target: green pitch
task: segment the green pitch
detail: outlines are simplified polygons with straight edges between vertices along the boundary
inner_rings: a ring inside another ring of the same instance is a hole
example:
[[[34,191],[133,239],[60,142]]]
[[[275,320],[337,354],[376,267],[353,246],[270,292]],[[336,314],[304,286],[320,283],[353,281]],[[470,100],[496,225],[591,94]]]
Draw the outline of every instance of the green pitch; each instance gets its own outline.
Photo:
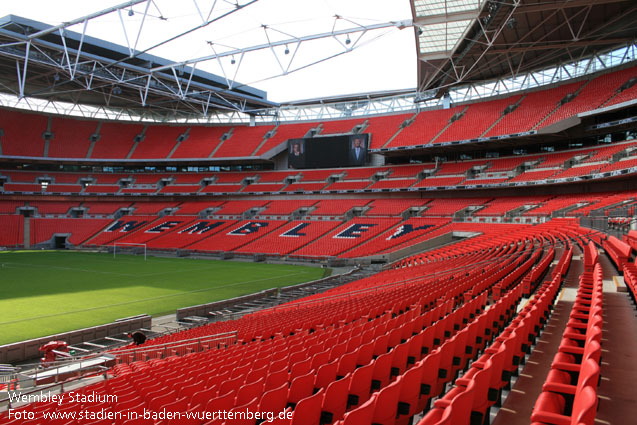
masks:
[[[181,307],[226,299],[275,287],[281,287],[322,278],[327,270],[315,267],[176,258],[149,257],[145,262],[142,256],[118,255],[115,260],[112,255],[93,253],[44,251],[40,252],[0,252],[0,345],[51,334],[107,323],[117,319],[144,313],[155,315],[169,314]]]

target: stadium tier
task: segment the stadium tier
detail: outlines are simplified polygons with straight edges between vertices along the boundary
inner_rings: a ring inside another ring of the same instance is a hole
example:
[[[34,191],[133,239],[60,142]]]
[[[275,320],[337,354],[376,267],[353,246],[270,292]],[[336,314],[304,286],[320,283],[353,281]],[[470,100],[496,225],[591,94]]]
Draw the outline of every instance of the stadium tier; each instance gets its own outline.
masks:
[[[253,153],[260,147],[264,140],[266,135],[275,127],[272,126],[260,126],[256,127],[233,127],[231,135],[221,143],[212,156],[216,158],[225,157],[246,157],[253,156]]]
[[[71,218],[34,218],[31,222],[31,246],[35,246],[44,242],[48,242],[56,235],[70,235],[66,239],[67,243],[73,246],[78,246],[102,230],[111,220],[107,219]]]
[[[376,149],[416,146],[522,133],[543,128],[578,114],[631,99],[633,87],[618,92],[625,83],[636,76],[636,67],[609,73],[584,81],[559,85],[555,87],[495,100],[488,100],[448,109],[426,110],[414,115],[405,114],[374,118],[265,126],[223,126],[215,127],[140,125],[61,118],[54,118],[47,133],[48,117],[4,110],[0,119],[0,126],[4,134],[0,139],[2,156],[63,158],[134,159],[245,158],[262,155],[285,144],[288,139],[305,137],[310,129],[322,127],[321,135],[347,133],[364,124],[363,132],[371,133],[371,148]],[[406,121],[409,125],[401,127]]]
[[[310,208],[318,202],[315,200],[299,200],[295,201],[287,200],[274,200],[269,202],[263,211],[258,214],[262,216],[275,215],[289,215],[301,208]]]
[[[235,250],[236,252],[241,253],[267,254],[274,255],[287,255],[308,244],[309,242],[317,239],[339,226],[340,222],[336,221],[293,221],[254,241]]]
[[[227,127],[190,127],[183,139],[172,153],[170,158],[177,159],[192,158],[190,159],[201,158],[209,158],[217,148],[221,141],[222,136],[229,130]]]
[[[322,416],[329,423],[358,424],[384,423],[399,424],[422,412],[420,424],[434,423],[443,415],[459,418],[473,414],[485,418],[489,408],[502,400],[502,391],[519,371],[521,357],[534,350],[527,342],[540,337],[571,262],[572,252],[566,233],[573,223],[566,222],[538,228],[538,236],[530,237],[525,226],[508,225],[508,234],[493,233],[457,247],[442,247],[424,255],[408,258],[399,266],[303,300],[247,315],[231,322],[220,322],[152,340],[134,350],[116,350],[112,352],[121,363],[114,368],[111,379],[82,388],[81,394],[117,394],[125,409],[169,407],[194,412],[215,409],[245,409],[246,405],[270,411],[278,411],[290,407],[293,413],[286,423],[319,423]],[[237,330],[239,344],[182,356],[156,358],[164,344],[217,334],[229,329]],[[525,288],[537,288],[537,297],[519,308]],[[535,277],[545,274],[554,258],[558,263],[544,283]],[[533,414],[540,417],[552,404],[540,403]],[[154,359],[149,362],[131,362],[139,352]],[[425,270],[448,276],[444,281],[420,273]],[[566,242],[566,247],[557,255],[555,241]],[[464,393],[472,395],[471,403],[458,403]],[[597,382],[590,380],[586,392],[597,391]],[[585,324],[575,332],[585,336],[587,329]],[[175,388],[172,384],[174,378],[185,384]],[[368,421],[356,419],[367,410]],[[438,394],[441,401],[427,406]],[[108,404],[100,407],[110,411],[116,407]],[[578,308],[573,314],[587,314]],[[490,292],[494,293],[492,302],[487,299]]]
[[[510,183],[530,182],[588,176],[598,178],[611,176],[610,172],[635,168],[634,155],[636,143],[630,140],[591,148],[573,149],[561,152],[475,160],[461,160],[413,165],[400,165],[346,169],[309,170],[282,172],[263,172],[141,173],[67,173],[0,170],[0,179],[5,178],[2,188],[5,193],[41,192],[45,194],[67,194],[71,193],[92,194],[206,194],[243,193],[351,191],[364,189],[374,191],[439,187],[482,184],[506,186]]]
[[[399,219],[393,218],[367,218],[355,217],[355,218],[343,224],[331,232],[324,236],[294,252],[292,255],[300,257],[323,257],[336,256],[363,243],[398,223]]]

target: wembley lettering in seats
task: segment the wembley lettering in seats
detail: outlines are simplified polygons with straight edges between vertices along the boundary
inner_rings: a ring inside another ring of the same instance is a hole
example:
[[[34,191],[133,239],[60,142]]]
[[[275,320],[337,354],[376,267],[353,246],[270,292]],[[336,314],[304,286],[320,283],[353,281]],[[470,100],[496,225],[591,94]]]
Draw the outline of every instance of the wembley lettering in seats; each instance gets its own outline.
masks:
[[[393,234],[386,238],[386,240],[390,240],[399,238],[415,231],[428,229],[434,226],[432,225],[424,225],[415,227],[411,224],[404,224],[399,226]]]
[[[145,231],[147,232],[144,233],[161,233],[167,230],[168,230],[172,229],[183,222],[179,221],[167,221],[156,226],[151,229]]]
[[[105,232],[114,232],[118,231],[123,232],[130,232],[139,228],[145,225],[148,221],[126,220],[119,220],[112,224]]]
[[[368,231],[368,230],[373,227],[377,225],[373,223],[357,223],[353,224],[333,237],[336,238],[349,238],[349,239],[361,237],[364,232]]]
[[[203,234],[218,227],[224,223],[223,221],[211,222],[203,221],[194,224],[186,229],[179,231],[179,234],[185,234],[183,233],[192,234]]]
[[[262,227],[266,227],[270,224],[267,222],[248,222],[240,227],[233,230],[227,233],[229,235],[236,235],[243,236],[258,232]]]
[[[307,234],[305,233],[301,233],[301,229],[302,230],[309,226],[312,223],[300,223],[289,230],[281,234],[280,236],[285,237],[296,237],[307,236]]]

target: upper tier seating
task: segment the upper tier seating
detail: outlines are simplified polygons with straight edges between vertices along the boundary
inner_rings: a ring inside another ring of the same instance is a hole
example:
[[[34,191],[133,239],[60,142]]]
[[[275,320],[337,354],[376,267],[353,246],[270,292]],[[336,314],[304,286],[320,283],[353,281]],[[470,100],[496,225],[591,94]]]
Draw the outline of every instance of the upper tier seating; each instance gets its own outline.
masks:
[[[558,86],[553,88],[535,91],[525,95],[517,108],[510,113],[505,115],[494,127],[485,134],[485,137],[519,133],[533,130],[539,122],[556,108],[559,102],[566,94],[574,92],[582,86],[584,82],[578,82]]]
[[[191,127],[185,140],[180,143],[177,148],[170,157],[174,159],[191,158],[209,158],[220,142],[221,137],[230,129],[227,127]]]
[[[53,158],[86,158],[91,144],[90,138],[95,132],[98,124],[94,121],[88,121],[55,117],[52,119],[51,130],[53,136],[49,142],[48,157]]]
[[[44,156],[45,141],[43,135],[47,128],[48,118],[45,116],[20,112],[12,110],[2,109],[0,115],[0,128],[3,132],[0,141],[2,148],[2,155],[11,156],[40,157]]]
[[[396,147],[416,145],[424,145],[430,143],[432,139],[438,135],[448,124],[453,115],[462,111],[465,107],[453,107],[455,108],[423,111],[418,114],[412,124],[404,128],[386,147]]]
[[[495,122],[502,116],[503,112],[508,106],[516,104],[522,96],[520,94],[502,99],[477,103],[470,105],[461,118],[453,122],[440,136],[435,139],[433,143],[440,143],[478,138]]]
[[[108,159],[194,159],[262,156],[276,148],[285,149],[284,145],[288,139],[305,137],[311,129],[323,128],[321,135],[347,133],[356,126],[366,123],[362,131],[371,135],[370,147],[374,149],[416,146],[522,133],[543,128],[579,113],[635,99],[636,85],[619,92],[619,88],[632,78],[637,78],[637,66],[597,76],[588,81],[568,83],[521,94],[515,94],[503,99],[476,101],[470,104],[404,114],[310,122],[256,125],[210,126],[140,124],[52,117],[7,109],[1,110],[0,124],[3,134],[0,138],[0,150],[3,156]],[[567,94],[577,94],[571,101],[560,104]],[[44,140],[50,120],[51,125],[48,145]],[[506,108],[518,104],[511,112],[502,115]],[[404,128],[400,125],[413,118],[413,122]],[[221,142],[222,135],[230,135],[225,141]]]
[[[131,156],[131,159],[160,159],[167,158],[177,144],[177,139],[185,133],[186,127],[179,127],[160,125],[147,126],[144,135],[144,139],[137,144]]]
[[[222,142],[221,146],[217,149],[213,156],[214,158],[229,157],[246,157],[253,156],[254,152],[263,141],[266,134],[270,131],[274,129],[274,126],[268,126],[242,127],[237,126],[233,127],[232,135],[229,138]]]
[[[368,125],[363,132],[371,134],[370,148],[377,149],[383,147],[392,136],[397,133],[401,124],[412,116],[412,114],[400,114],[396,115],[393,115],[377,117],[370,117],[368,120]]]
[[[358,125],[363,124],[366,120],[366,118],[356,118],[354,119],[340,120],[322,121],[322,130],[320,134],[321,135],[351,133],[354,128]]]
[[[109,122],[103,122],[99,131],[99,139],[95,144],[91,154],[90,158],[100,159],[117,158],[127,158],[134,144],[134,139],[142,133],[144,126],[137,124],[132,124]]]
[[[318,123],[314,122],[313,123],[303,122],[305,123],[291,124],[281,124],[276,127],[274,136],[270,137],[257,151],[256,155],[262,155],[284,143],[289,139],[298,138],[303,138],[311,128],[318,126]]]
[[[637,75],[637,66],[627,70],[602,75],[593,79],[584,86],[573,100],[563,105],[542,123],[540,128],[545,127],[551,124],[582,112],[596,109],[606,102],[619,88],[624,83],[633,75]]]

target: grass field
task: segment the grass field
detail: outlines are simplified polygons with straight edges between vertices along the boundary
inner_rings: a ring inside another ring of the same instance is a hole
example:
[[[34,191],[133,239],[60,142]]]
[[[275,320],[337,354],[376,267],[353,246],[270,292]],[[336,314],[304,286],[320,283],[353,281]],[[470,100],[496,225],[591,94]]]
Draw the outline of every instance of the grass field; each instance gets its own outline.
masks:
[[[168,314],[181,307],[220,300],[275,287],[280,287],[321,278],[327,270],[315,267],[176,258],[148,257],[147,262],[140,256],[120,255],[115,259],[109,254],[46,251],[38,252],[0,252],[0,345],[13,342],[110,322],[116,319],[144,313],[155,315]]]

